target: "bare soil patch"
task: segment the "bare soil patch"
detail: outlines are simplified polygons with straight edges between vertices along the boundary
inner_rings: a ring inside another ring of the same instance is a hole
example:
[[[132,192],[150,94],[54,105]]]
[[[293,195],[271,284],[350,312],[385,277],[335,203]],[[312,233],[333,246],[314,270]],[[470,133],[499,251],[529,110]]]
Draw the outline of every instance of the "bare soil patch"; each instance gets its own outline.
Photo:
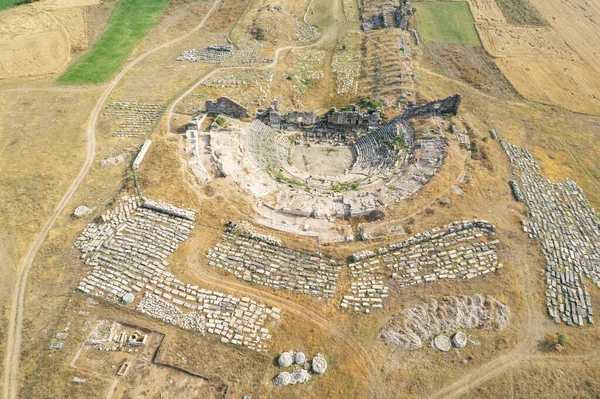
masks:
[[[60,71],[67,65],[70,59],[70,46],[69,39],[58,21],[49,14],[35,7],[27,6],[9,10],[0,14],[0,70],[0,79],[8,79],[21,77],[41,75]]]
[[[327,175],[332,176],[341,174],[352,165],[353,157],[349,147],[313,147],[297,146],[292,149],[291,161],[293,165],[297,167],[299,170],[317,175]]]

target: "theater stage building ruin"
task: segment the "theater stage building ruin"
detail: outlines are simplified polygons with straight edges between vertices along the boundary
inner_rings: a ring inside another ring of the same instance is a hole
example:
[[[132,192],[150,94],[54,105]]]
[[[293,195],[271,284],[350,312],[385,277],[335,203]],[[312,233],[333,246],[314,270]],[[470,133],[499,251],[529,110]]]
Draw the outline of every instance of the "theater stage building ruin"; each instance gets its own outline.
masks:
[[[213,125],[209,132],[199,132],[204,116],[194,119],[187,125],[187,137],[203,136],[203,150],[206,155],[201,162],[204,170],[217,170],[216,176],[224,177],[253,198],[259,223],[274,229],[318,237],[321,242],[342,242],[355,240],[355,234],[343,225],[334,226],[336,219],[367,216],[392,204],[397,203],[417,193],[442,169],[449,145],[447,137],[435,132],[416,134],[413,121],[447,114],[457,115],[462,97],[457,94],[444,99],[405,109],[404,114],[384,122],[379,109],[362,109],[354,104],[339,110],[333,109],[322,115],[311,111],[292,111],[281,113],[276,99],[267,110],[257,110],[254,121],[230,119],[228,129]],[[244,107],[222,96],[216,103],[206,101],[206,112],[246,119],[247,111]],[[202,172],[199,182],[210,180]],[[198,166],[192,166],[196,175]]]

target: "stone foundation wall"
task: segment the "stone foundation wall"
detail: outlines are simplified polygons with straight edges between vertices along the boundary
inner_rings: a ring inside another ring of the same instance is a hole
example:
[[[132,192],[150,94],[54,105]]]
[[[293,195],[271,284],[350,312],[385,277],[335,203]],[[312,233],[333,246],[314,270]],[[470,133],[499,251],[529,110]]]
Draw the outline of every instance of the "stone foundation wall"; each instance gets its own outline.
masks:
[[[231,116],[235,118],[249,118],[248,109],[240,104],[232,100],[227,97],[218,97],[216,103],[209,100],[206,101],[205,106],[207,113],[212,113],[223,114]]]
[[[419,116],[447,114],[457,115],[462,101],[462,96],[459,94],[455,94],[444,99],[436,100],[430,102],[423,105],[410,108],[405,111],[402,117],[406,119]]]

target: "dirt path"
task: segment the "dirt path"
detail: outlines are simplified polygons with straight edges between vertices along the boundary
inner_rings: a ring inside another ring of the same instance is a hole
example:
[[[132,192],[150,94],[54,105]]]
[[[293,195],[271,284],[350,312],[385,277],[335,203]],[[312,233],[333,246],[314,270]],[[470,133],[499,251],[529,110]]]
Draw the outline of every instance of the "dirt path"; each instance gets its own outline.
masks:
[[[522,250],[514,252],[519,255],[515,260],[521,279],[525,302],[525,330],[521,342],[514,348],[507,353],[495,358],[487,363],[463,376],[429,396],[432,399],[445,399],[456,398],[470,391],[493,378],[501,375],[525,361],[537,356],[537,343],[552,328],[551,323],[548,319],[533,308],[535,301],[533,294],[536,290],[534,281],[537,277],[536,273],[533,273]]]
[[[103,105],[113,90],[127,72],[147,57],[162,49],[188,37],[203,27],[208,18],[221,2],[221,0],[215,0],[212,7],[201,22],[191,30],[185,34],[168,42],[156,47],[140,56],[127,65],[110,83],[96,104],[90,116],[87,129],[87,138],[86,159],[78,174],[41,230],[35,237],[18,269],[17,282],[14,289],[8,333],[4,375],[4,399],[18,398],[18,373],[21,350],[24,306],[28,273],[38,252],[46,238],[50,230],[73,196],[75,192],[90,170],[94,162],[96,142],[96,127]]]
[[[359,342],[352,338],[335,324],[326,318],[312,310],[289,299],[283,298],[279,296],[253,287],[245,284],[225,280],[221,276],[207,272],[193,275],[202,282],[230,292],[232,291],[253,297],[255,299],[278,307],[285,311],[300,316],[308,322],[314,324],[327,331],[341,341],[353,351],[357,351],[360,359],[368,369],[367,376],[374,376],[377,372],[377,367],[365,348]],[[202,254],[196,253],[192,256],[196,259],[202,258]]]
[[[216,74],[223,71],[241,69],[269,69],[274,67],[278,64],[279,56],[284,51],[329,45],[333,48],[339,36],[344,33],[348,28],[346,22],[335,23],[322,34],[321,38],[316,42],[311,44],[298,46],[294,45],[286,46],[276,49],[273,61],[269,64],[256,67],[240,66],[224,67],[213,70],[201,78],[197,81],[171,104],[167,113],[167,132],[171,133],[171,121],[176,107],[182,100],[193,92],[197,87]],[[333,7],[334,11],[334,16],[340,14],[343,18],[343,12],[341,0],[335,0]],[[312,2],[308,5],[311,6]]]

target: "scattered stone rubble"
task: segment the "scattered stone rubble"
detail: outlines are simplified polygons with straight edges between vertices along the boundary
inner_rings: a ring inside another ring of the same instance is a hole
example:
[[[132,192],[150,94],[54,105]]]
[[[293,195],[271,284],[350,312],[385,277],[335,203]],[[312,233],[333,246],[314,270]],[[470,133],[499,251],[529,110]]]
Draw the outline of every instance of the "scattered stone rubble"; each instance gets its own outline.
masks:
[[[261,234],[256,232],[251,224],[246,221],[243,221],[238,225],[232,222],[230,222],[227,232],[232,232],[237,229],[238,234],[245,236],[252,239],[262,241],[268,244],[275,246],[282,246],[281,239],[268,235]]]
[[[228,66],[245,66],[254,67],[274,62],[273,58],[265,57],[259,55],[259,49],[264,46],[264,42],[256,40],[241,40],[237,44],[237,49],[228,59],[223,62],[223,65]]]
[[[300,19],[295,15],[287,10],[282,5],[276,5],[267,8],[266,11],[274,13],[280,13],[292,19],[295,26],[295,36],[298,41],[304,44],[314,43],[321,35],[317,27],[313,25],[309,25],[304,21]],[[273,36],[282,36],[284,33],[275,28],[275,30],[269,32]],[[286,21],[278,20],[279,24],[286,25]]]
[[[112,157],[107,158],[100,161],[99,162],[99,166],[102,167],[115,166],[120,164],[124,162],[125,160],[126,155],[124,154],[119,154],[119,155]]]
[[[202,161],[199,146],[199,129],[207,114],[203,114],[199,119],[194,119],[189,123],[188,123],[185,135],[186,139],[186,152],[189,156],[188,162],[193,173],[199,183],[206,184],[210,182],[211,178]]]
[[[210,45],[204,48],[186,50],[176,59],[179,61],[201,62],[221,64],[229,58],[234,52],[233,46],[229,45]]]
[[[319,374],[324,374],[327,368],[327,362],[323,355],[321,354],[317,354],[313,360],[311,366],[314,373]]]
[[[135,307],[140,311],[161,320],[189,330],[220,336],[220,342],[244,346],[257,351],[266,351],[266,341],[272,337],[265,326],[268,321],[280,319],[279,309],[267,307],[246,297],[241,298],[183,283],[167,270],[168,263],[166,259],[187,239],[193,229],[194,211],[178,208],[160,201],[144,200],[133,197],[124,197],[116,203],[113,210],[106,211],[100,224],[90,222],[74,244],[80,251],[85,264],[91,268],[91,273],[80,282],[78,289],[83,292],[119,302],[130,293],[141,298]]]
[[[235,101],[248,105],[261,106],[267,99],[272,82],[275,75],[275,70],[271,68],[262,69],[242,68],[236,68],[234,69],[227,69],[219,71],[202,83],[202,86],[218,89],[220,93]],[[197,93],[193,95],[199,95],[202,93]]]
[[[511,187],[516,198],[524,202],[529,209],[528,220],[522,221],[523,229],[531,237],[541,241],[542,252],[546,260],[546,307],[551,318],[557,323],[563,322],[570,326],[574,324],[582,326],[586,321],[590,324],[594,324],[592,304],[585,278],[590,279],[593,284],[600,288],[600,219],[588,201],[582,189],[572,180],[556,183],[552,183],[542,175],[539,165],[529,151],[505,142],[500,138],[500,144],[506,152],[513,169],[515,180]]]
[[[114,321],[108,320],[97,320],[90,331],[85,342],[86,345],[91,346],[100,351],[122,351],[132,347],[142,347],[146,345],[148,341],[148,334],[142,332]]]
[[[480,294],[469,296],[464,295],[442,297],[439,301],[434,299],[407,309],[393,317],[380,331],[380,338],[401,348],[413,350],[421,348],[424,341],[430,339],[432,335],[437,335],[431,344],[438,349],[444,351],[449,350],[451,341],[447,336],[438,334],[449,331],[460,329],[492,329],[500,331],[508,326],[510,315],[509,308],[493,297]],[[468,338],[465,333],[459,331],[453,336],[452,341],[458,348],[465,347]]]
[[[343,3],[343,7],[345,16],[347,21],[351,21],[353,22],[358,21],[358,13],[355,5],[353,1],[354,0],[344,0]]]
[[[391,277],[400,288],[445,279],[469,279],[495,271],[503,265],[498,260],[495,250],[500,241],[493,238],[495,234],[495,226],[483,220],[474,219],[465,221],[454,222],[408,238],[402,242],[378,249],[377,256],[371,252],[362,251],[353,255],[354,263],[350,263],[351,279],[350,291],[341,301],[341,308],[367,313],[383,307],[383,300],[389,296],[387,280]]]
[[[322,354],[317,354],[310,363],[306,363],[306,355],[302,352],[295,352],[291,350],[290,351],[282,352],[278,358],[279,367],[286,368],[294,366],[296,370],[292,372],[284,371],[280,372],[273,380],[274,384],[279,387],[304,383],[312,377],[307,370],[310,368],[314,374],[324,374],[327,368],[327,362]]]
[[[284,289],[299,294],[305,294],[328,298],[333,298],[340,271],[340,266],[335,261],[325,259],[320,256],[300,252],[281,246],[280,242],[275,243],[271,240],[255,235],[239,234],[227,232],[222,235],[222,241],[208,251],[209,265],[218,267],[231,273],[240,279],[276,289]]]
[[[411,44],[411,34],[397,29],[392,31],[382,30],[380,31],[373,31],[363,36],[361,49],[362,61],[362,68],[359,91],[363,95],[379,99],[385,103],[401,106],[414,106],[416,99],[415,93],[416,87],[412,58],[413,48]]]
[[[347,34],[343,39],[338,42],[334,51],[331,67],[336,76],[336,85],[338,94],[350,93],[356,95],[358,90],[358,79],[361,67],[361,56],[354,43],[359,34]]]
[[[459,145],[463,148],[469,150],[471,149],[471,144],[470,137],[467,131],[467,130],[462,129],[458,129],[455,124],[451,124],[451,131],[454,137],[455,138],[459,141]]]
[[[82,205],[83,206],[78,206],[74,211],[73,216],[78,218],[82,218],[91,214],[92,212],[92,210],[91,209],[87,207]]]
[[[106,111],[104,115],[109,119],[124,119],[117,130],[113,134],[113,136],[126,137],[133,137],[144,136],[149,133],[156,122],[164,112],[165,106],[161,104],[152,104],[132,102],[113,102],[106,107]]]

